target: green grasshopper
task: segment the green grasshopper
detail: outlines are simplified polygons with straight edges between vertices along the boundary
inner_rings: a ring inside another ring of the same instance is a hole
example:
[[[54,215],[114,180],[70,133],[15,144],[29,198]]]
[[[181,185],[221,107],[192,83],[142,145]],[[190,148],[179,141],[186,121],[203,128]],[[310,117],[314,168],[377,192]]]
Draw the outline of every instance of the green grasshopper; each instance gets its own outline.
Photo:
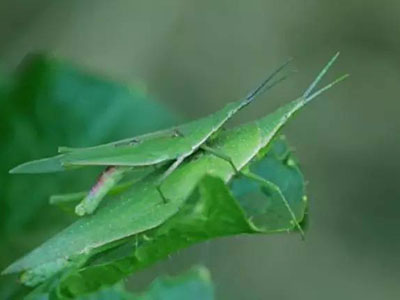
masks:
[[[184,160],[200,149],[213,152],[210,148],[206,146],[206,142],[237,112],[249,104],[264,91],[269,89],[287,77],[283,76],[274,81],[275,76],[289,64],[289,59],[264,80],[260,85],[241,100],[227,104],[223,109],[206,117],[177,127],[93,147],[83,148],[75,148],[60,147],[58,156],[28,162],[18,166],[9,172],[14,173],[42,173],[60,171],[75,167],[99,165],[107,167],[84,199],[76,206],[75,211],[80,216],[93,213],[109,190],[122,179],[125,173],[133,168],[155,166],[174,161],[159,179],[159,184],[157,189],[166,203],[167,201],[161,190],[161,184]]]
[[[196,160],[191,161],[182,165],[169,177],[164,181],[163,192],[172,200],[164,205],[160,205],[161,196],[156,191],[159,170],[135,184],[113,201],[108,202],[106,207],[102,208],[94,215],[79,219],[42,245],[8,267],[1,274],[6,274],[27,271],[30,277],[41,282],[53,275],[70,263],[82,256],[86,257],[110,248],[115,243],[122,242],[127,238],[159,226],[178,212],[185,201],[192,195],[202,178],[209,175],[229,184],[235,175],[237,169],[242,174],[255,180],[263,186],[270,187],[271,183],[247,170],[247,167],[258,154],[268,147],[273,139],[289,120],[306,105],[330,88],[347,77],[346,74],[318,90],[314,91],[317,84],[337,58],[338,53],[327,64],[303,95],[281,107],[275,111],[262,118],[220,134],[216,139],[211,141],[211,146],[215,153],[225,153],[217,157],[211,153],[200,153]],[[298,222],[304,216],[304,207],[295,214],[284,199],[296,227],[300,226]],[[253,223],[250,232],[259,231]],[[225,157],[229,160],[219,159]]]

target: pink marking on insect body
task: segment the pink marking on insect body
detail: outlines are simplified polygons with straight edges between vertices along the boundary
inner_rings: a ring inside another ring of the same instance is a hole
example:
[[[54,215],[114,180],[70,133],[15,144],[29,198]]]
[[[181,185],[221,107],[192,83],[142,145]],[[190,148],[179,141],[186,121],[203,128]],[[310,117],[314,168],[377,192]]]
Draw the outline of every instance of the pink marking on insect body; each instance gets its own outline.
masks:
[[[108,166],[102,173],[99,177],[97,181],[94,185],[90,190],[86,197],[75,207],[75,211],[77,215],[81,216],[93,213],[102,200],[107,194],[119,181],[123,176],[126,169],[114,166]]]
[[[91,189],[89,194],[91,195],[89,196],[94,196],[102,187],[109,177],[113,175],[117,170],[118,169],[114,166],[108,166],[101,174],[98,179],[96,183]]]

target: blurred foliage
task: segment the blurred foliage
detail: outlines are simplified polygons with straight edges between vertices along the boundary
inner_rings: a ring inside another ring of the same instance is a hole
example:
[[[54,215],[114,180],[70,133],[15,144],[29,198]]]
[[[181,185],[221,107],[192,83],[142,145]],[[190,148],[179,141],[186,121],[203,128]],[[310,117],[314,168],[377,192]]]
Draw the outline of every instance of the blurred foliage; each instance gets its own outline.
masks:
[[[72,219],[48,206],[48,198],[51,194],[63,192],[66,187],[70,191],[88,189],[96,177],[99,170],[94,169],[71,173],[31,176],[9,176],[8,170],[19,163],[54,153],[58,145],[88,146],[159,129],[171,125],[177,118],[164,107],[133,87],[129,87],[88,74],[69,64],[44,55],[32,55],[26,58],[13,78],[8,82],[0,77],[1,110],[0,115],[0,160],[0,181],[2,185],[0,192],[0,242],[8,246],[0,249],[0,264],[4,266],[50,234],[55,232]]]
[[[20,229],[36,216],[37,209],[44,204],[49,194],[60,191],[60,187],[67,186],[73,190],[86,187],[92,178],[86,174],[75,173],[61,176],[56,175],[31,177],[19,176],[7,176],[8,169],[23,161],[53,153],[58,145],[89,146],[113,139],[130,136],[158,129],[171,124],[175,119],[168,110],[148,99],[148,96],[128,87],[98,78],[80,71],[69,65],[41,55],[28,57],[24,62],[4,100],[1,113],[0,133],[2,137],[0,152],[2,159],[0,179],[7,187],[7,191],[2,190],[1,199],[1,230],[5,235]],[[150,123],[148,116],[153,116]],[[29,201],[25,198],[29,194]]]

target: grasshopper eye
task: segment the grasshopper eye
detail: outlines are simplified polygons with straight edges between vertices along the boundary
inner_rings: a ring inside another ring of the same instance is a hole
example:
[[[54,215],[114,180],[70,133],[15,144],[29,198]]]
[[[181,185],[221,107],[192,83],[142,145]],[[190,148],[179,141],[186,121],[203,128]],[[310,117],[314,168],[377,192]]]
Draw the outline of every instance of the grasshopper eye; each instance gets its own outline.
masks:
[[[178,129],[174,129],[173,132],[172,137],[184,137],[184,134]]]
[[[129,145],[131,146],[134,145],[141,143],[140,142],[138,139],[134,138],[129,142],[128,146]]]

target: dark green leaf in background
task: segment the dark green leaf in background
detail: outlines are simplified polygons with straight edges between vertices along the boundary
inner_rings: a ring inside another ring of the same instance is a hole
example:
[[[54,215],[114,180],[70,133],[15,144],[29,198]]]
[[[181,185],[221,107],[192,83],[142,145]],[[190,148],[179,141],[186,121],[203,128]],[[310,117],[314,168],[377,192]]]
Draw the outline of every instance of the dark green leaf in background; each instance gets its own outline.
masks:
[[[0,242],[8,247],[2,247],[0,251],[0,265],[4,266],[30,248],[69,222],[70,218],[48,206],[48,198],[51,194],[89,189],[99,172],[97,168],[66,174],[60,174],[29,176],[20,175],[11,177],[8,173],[9,169],[24,161],[42,157],[54,153],[59,145],[82,146],[89,146],[160,129],[175,124],[176,116],[163,106],[151,100],[149,96],[139,91],[133,86],[127,86],[94,76],[69,64],[44,55],[31,55],[25,59],[15,76],[7,81],[0,79],[0,180]],[[2,276],[0,283],[4,281]]]
[[[198,266],[176,277],[171,277],[163,276],[156,279],[145,292],[138,295],[137,300],[184,300],[188,299],[195,300],[214,300],[214,290],[209,271],[204,267]],[[136,298],[131,298],[135,300]]]
[[[82,186],[89,181],[82,182],[86,174],[75,174],[66,179],[61,177],[54,183],[53,176],[36,177],[10,176],[6,173],[10,168],[27,159],[39,158],[55,151],[59,145],[89,146],[113,139],[126,137],[162,128],[173,123],[174,119],[167,109],[148,99],[143,93],[135,91],[134,87],[128,87],[86,74],[69,65],[44,56],[39,55],[27,58],[16,77],[14,86],[1,110],[1,157],[4,161],[1,166],[1,182],[6,183],[8,192],[6,197],[1,197],[5,210],[1,210],[1,219],[5,232],[12,231],[25,224],[34,216],[33,207],[44,203],[50,190],[57,191],[63,186]],[[27,184],[31,179],[35,184]],[[25,197],[29,193],[29,200]]]

